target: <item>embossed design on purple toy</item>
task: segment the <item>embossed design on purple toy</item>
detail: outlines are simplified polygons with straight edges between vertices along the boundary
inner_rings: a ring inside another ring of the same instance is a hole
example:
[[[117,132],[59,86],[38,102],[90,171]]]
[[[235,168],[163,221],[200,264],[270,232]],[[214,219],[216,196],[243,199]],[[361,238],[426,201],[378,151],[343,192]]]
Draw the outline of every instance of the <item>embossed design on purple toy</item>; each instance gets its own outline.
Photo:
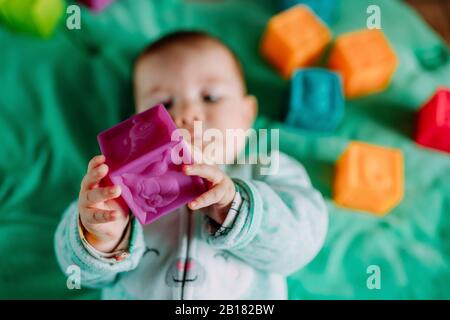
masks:
[[[168,129],[161,126],[155,125],[150,122],[141,115],[141,117],[136,116],[132,121],[133,125],[130,130],[127,138],[125,138],[123,142],[124,146],[128,148],[128,155],[123,162],[125,163],[138,156],[142,153],[143,145],[145,148],[152,149],[157,145],[157,141],[161,140],[161,138],[168,134]]]
[[[136,195],[135,200],[136,204],[147,213],[154,214],[158,213],[157,208],[164,207],[168,205],[177,199],[180,193],[180,187],[178,181],[168,173],[170,157],[170,152],[166,151],[161,158],[147,166],[141,173],[127,173],[122,175],[124,184]]]

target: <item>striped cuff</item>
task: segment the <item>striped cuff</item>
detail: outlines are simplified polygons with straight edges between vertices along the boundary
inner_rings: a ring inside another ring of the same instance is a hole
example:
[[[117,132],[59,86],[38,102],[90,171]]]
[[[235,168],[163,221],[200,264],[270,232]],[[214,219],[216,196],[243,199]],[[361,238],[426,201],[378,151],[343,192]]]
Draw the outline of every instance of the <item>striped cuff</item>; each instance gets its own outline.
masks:
[[[263,202],[260,194],[252,181],[247,181],[235,178],[233,178],[236,188],[239,193],[241,200],[241,204],[239,205],[238,212],[235,216],[234,220],[229,228],[225,232],[206,235],[206,241],[215,248],[229,250],[237,250],[244,247],[253,240],[260,227],[263,210],[262,208]]]
[[[225,235],[231,230],[238,215],[242,204],[242,198],[236,185],[236,190],[235,195],[232,201],[230,208],[224,221],[221,225],[210,218],[206,216],[206,226],[210,236],[217,237]]]
[[[227,216],[224,222],[220,227],[215,233],[214,236],[222,236],[228,233],[233,226],[237,216],[238,216],[239,212],[242,202],[242,198],[238,190],[236,190],[234,199],[233,200],[230,208],[227,214]]]
[[[84,228],[81,222],[80,218],[78,218],[78,228],[81,241],[85,249],[94,257],[105,262],[111,263],[112,262],[117,262],[121,261],[129,256],[129,246],[131,230],[131,224],[132,218],[130,218],[121,240],[111,253],[106,253],[98,250],[91,245],[87,240],[84,233]]]

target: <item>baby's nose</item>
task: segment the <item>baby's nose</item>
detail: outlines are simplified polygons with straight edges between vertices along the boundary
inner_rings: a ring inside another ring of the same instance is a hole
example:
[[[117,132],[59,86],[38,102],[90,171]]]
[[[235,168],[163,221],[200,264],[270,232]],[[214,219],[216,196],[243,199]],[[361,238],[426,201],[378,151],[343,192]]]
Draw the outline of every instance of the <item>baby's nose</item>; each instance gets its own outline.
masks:
[[[195,106],[191,106],[187,105],[189,106],[184,106],[177,112],[173,115],[174,120],[177,126],[181,128],[193,127],[195,121],[203,121],[203,113],[201,109],[201,107]]]

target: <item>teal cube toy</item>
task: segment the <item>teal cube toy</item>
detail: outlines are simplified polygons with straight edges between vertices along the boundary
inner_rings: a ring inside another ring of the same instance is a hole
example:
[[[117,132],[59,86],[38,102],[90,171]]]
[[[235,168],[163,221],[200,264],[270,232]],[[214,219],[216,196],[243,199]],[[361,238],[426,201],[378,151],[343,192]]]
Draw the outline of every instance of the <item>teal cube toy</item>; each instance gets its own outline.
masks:
[[[13,30],[35,35],[46,39],[52,35],[64,13],[65,7],[65,0],[0,0],[0,21]]]
[[[294,127],[318,131],[332,131],[337,127],[343,118],[344,114],[345,103],[342,86],[342,81],[340,75],[334,72],[318,68],[313,68],[309,69],[300,69],[295,72],[291,81],[291,89],[288,113],[286,119],[287,124]]]
[[[337,14],[337,7],[339,3],[339,0],[284,0],[280,1],[281,6],[280,9],[285,10],[293,6],[300,4],[309,6],[314,12],[317,15],[327,24],[331,24],[336,20]]]

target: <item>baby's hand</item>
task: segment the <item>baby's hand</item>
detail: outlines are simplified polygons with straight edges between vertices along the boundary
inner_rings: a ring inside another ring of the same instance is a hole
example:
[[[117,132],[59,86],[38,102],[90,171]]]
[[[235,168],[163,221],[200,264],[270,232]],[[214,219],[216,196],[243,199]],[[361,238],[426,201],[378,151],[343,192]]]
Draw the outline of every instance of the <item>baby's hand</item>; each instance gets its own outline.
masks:
[[[209,217],[218,223],[223,224],[235,195],[235,187],[232,180],[216,166],[205,164],[194,164],[192,165],[185,165],[183,168],[185,174],[190,176],[195,175],[199,176],[205,179],[210,183],[209,190],[190,202],[188,205],[191,210],[196,210],[202,208],[212,206],[208,212]]]
[[[101,155],[93,158],[89,163],[87,172],[82,181],[79,195],[78,206],[81,222],[85,230],[85,236],[88,242],[96,249],[103,252],[110,252],[117,246],[121,239],[129,220],[128,209],[120,197],[121,191],[120,186],[104,187],[100,187],[99,183],[107,174],[109,169],[105,163],[105,157]]]

